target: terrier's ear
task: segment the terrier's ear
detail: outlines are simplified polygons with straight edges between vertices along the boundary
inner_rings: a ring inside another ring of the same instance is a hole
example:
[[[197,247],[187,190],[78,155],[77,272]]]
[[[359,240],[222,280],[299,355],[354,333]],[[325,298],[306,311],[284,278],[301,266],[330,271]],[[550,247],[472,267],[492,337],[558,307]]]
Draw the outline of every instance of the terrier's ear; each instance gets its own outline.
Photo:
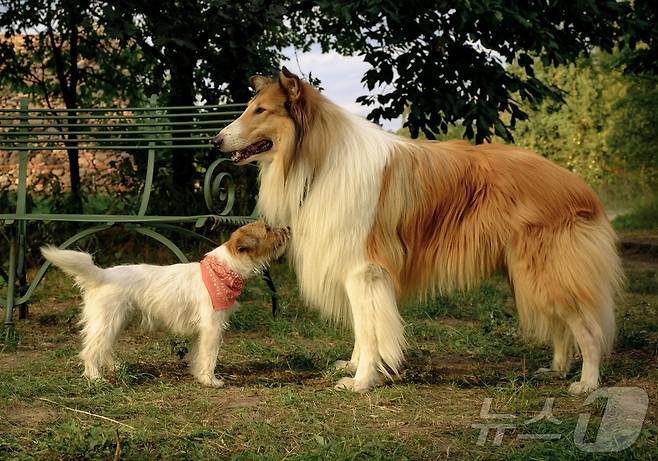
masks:
[[[274,81],[269,77],[268,77],[260,75],[254,75],[249,79],[249,83],[252,88],[257,92],[267,85],[272,83]]]
[[[236,244],[236,249],[239,254],[249,253],[256,249],[258,245],[258,240],[250,236],[246,235],[237,239]]]
[[[302,92],[302,83],[297,75],[292,73],[284,66],[283,66],[280,73],[279,78],[280,83],[285,92],[287,93],[289,101],[294,104],[301,98]]]

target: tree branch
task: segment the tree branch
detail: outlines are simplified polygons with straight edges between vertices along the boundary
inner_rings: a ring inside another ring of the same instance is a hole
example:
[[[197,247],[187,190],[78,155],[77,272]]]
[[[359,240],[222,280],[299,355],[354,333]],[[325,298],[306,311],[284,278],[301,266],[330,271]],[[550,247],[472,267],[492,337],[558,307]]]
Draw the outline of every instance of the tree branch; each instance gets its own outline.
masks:
[[[57,77],[61,87],[65,103],[68,109],[71,101],[68,85],[65,73],[63,60],[61,51],[61,47],[57,45],[56,39],[52,27],[52,23],[50,20],[47,29],[48,35],[50,39],[54,57]]]
[[[156,47],[148,43],[143,37],[139,36],[132,37],[140,47],[146,52],[150,53],[158,59],[162,61],[167,61],[167,58],[163,52]]]
[[[69,12],[71,24],[70,25],[70,36],[69,43],[70,47],[69,51],[70,61],[70,90],[72,99],[72,103],[73,108],[77,107],[77,87],[79,76],[79,71],[77,63],[78,61],[78,14],[73,8]]]

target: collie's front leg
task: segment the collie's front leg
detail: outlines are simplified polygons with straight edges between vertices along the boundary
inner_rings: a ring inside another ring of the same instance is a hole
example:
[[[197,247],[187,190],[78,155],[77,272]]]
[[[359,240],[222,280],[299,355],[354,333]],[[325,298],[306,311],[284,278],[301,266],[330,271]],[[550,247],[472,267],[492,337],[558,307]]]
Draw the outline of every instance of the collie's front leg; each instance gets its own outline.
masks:
[[[388,369],[397,374],[403,359],[403,353],[406,343],[404,336],[404,326],[396,305],[394,287],[387,273],[378,266],[371,264],[366,264],[349,273],[346,279],[345,286],[352,314],[356,354],[358,358],[354,378],[342,378],[336,387],[360,392],[364,392],[383,382],[382,372],[389,376]]]

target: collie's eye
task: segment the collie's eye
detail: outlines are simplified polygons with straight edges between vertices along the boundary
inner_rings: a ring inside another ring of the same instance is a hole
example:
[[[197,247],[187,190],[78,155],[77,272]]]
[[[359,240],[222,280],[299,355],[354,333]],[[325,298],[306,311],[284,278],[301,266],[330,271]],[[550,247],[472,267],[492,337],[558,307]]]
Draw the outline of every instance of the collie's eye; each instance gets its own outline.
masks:
[[[258,114],[262,113],[266,111],[266,109],[262,107],[257,107],[254,112],[257,114]]]

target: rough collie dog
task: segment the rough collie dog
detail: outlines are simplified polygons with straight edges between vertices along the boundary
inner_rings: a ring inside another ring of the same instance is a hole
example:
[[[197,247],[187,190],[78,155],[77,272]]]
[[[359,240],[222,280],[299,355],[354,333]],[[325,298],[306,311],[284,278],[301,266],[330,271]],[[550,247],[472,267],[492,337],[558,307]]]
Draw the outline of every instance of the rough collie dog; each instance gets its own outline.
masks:
[[[471,145],[462,141],[436,142],[412,140],[396,136],[361,118],[346,112],[284,68],[276,80],[257,75],[250,80],[256,94],[243,114],[214,138],[213,143],[240,163],[257,161],[260,167],[259,209],[270,224],[292,227],[290,253],[305,300],[332,318],[352,323],[355,347],[350,362],[337,362],[353,371],[354,378],[343,378],[337,386],[364,392],[401,368],[406,341],[397,302],[410,296],[473,287],[479,280],[502,268],[508,274],[523,333],[553,344],[554,354],[551,370],[566,375],[576,346],[584,359],[580,381],[571,384],[570,391],[576,394],[590,391],[598,386],[600,358],[611,349],[615,330],[614,300],[622,279],[616,237],[595,194],[576,175],[523,148],[498,144]]]
[[[283,253],[289,234],[287,229],[272,229],[260,222],[246,225],[235,231],[227,242],[207,254],[201,262],[160,266],[142,264],[118,266],[104,269],[95,266],[90,255],[83,252],[64,250],[51,246],[41,248],[43,257],[73,277],[83,293],[82,326],[83,348],[80,355],[84,363],[84,375],[91,380],[100,379],[103,366],[112,364],[112,350],[117,337],[134,311],[141,311],[143,323],[150,326],[158,322],[177,334],[196,334],[196,342],[190,357],[190,371],[201,384],[219,388],[225,383],[216,377],[214,372],[223,332],[237,304],[235,300],[241,291],[245,280],[258,273],[270,261]]]

